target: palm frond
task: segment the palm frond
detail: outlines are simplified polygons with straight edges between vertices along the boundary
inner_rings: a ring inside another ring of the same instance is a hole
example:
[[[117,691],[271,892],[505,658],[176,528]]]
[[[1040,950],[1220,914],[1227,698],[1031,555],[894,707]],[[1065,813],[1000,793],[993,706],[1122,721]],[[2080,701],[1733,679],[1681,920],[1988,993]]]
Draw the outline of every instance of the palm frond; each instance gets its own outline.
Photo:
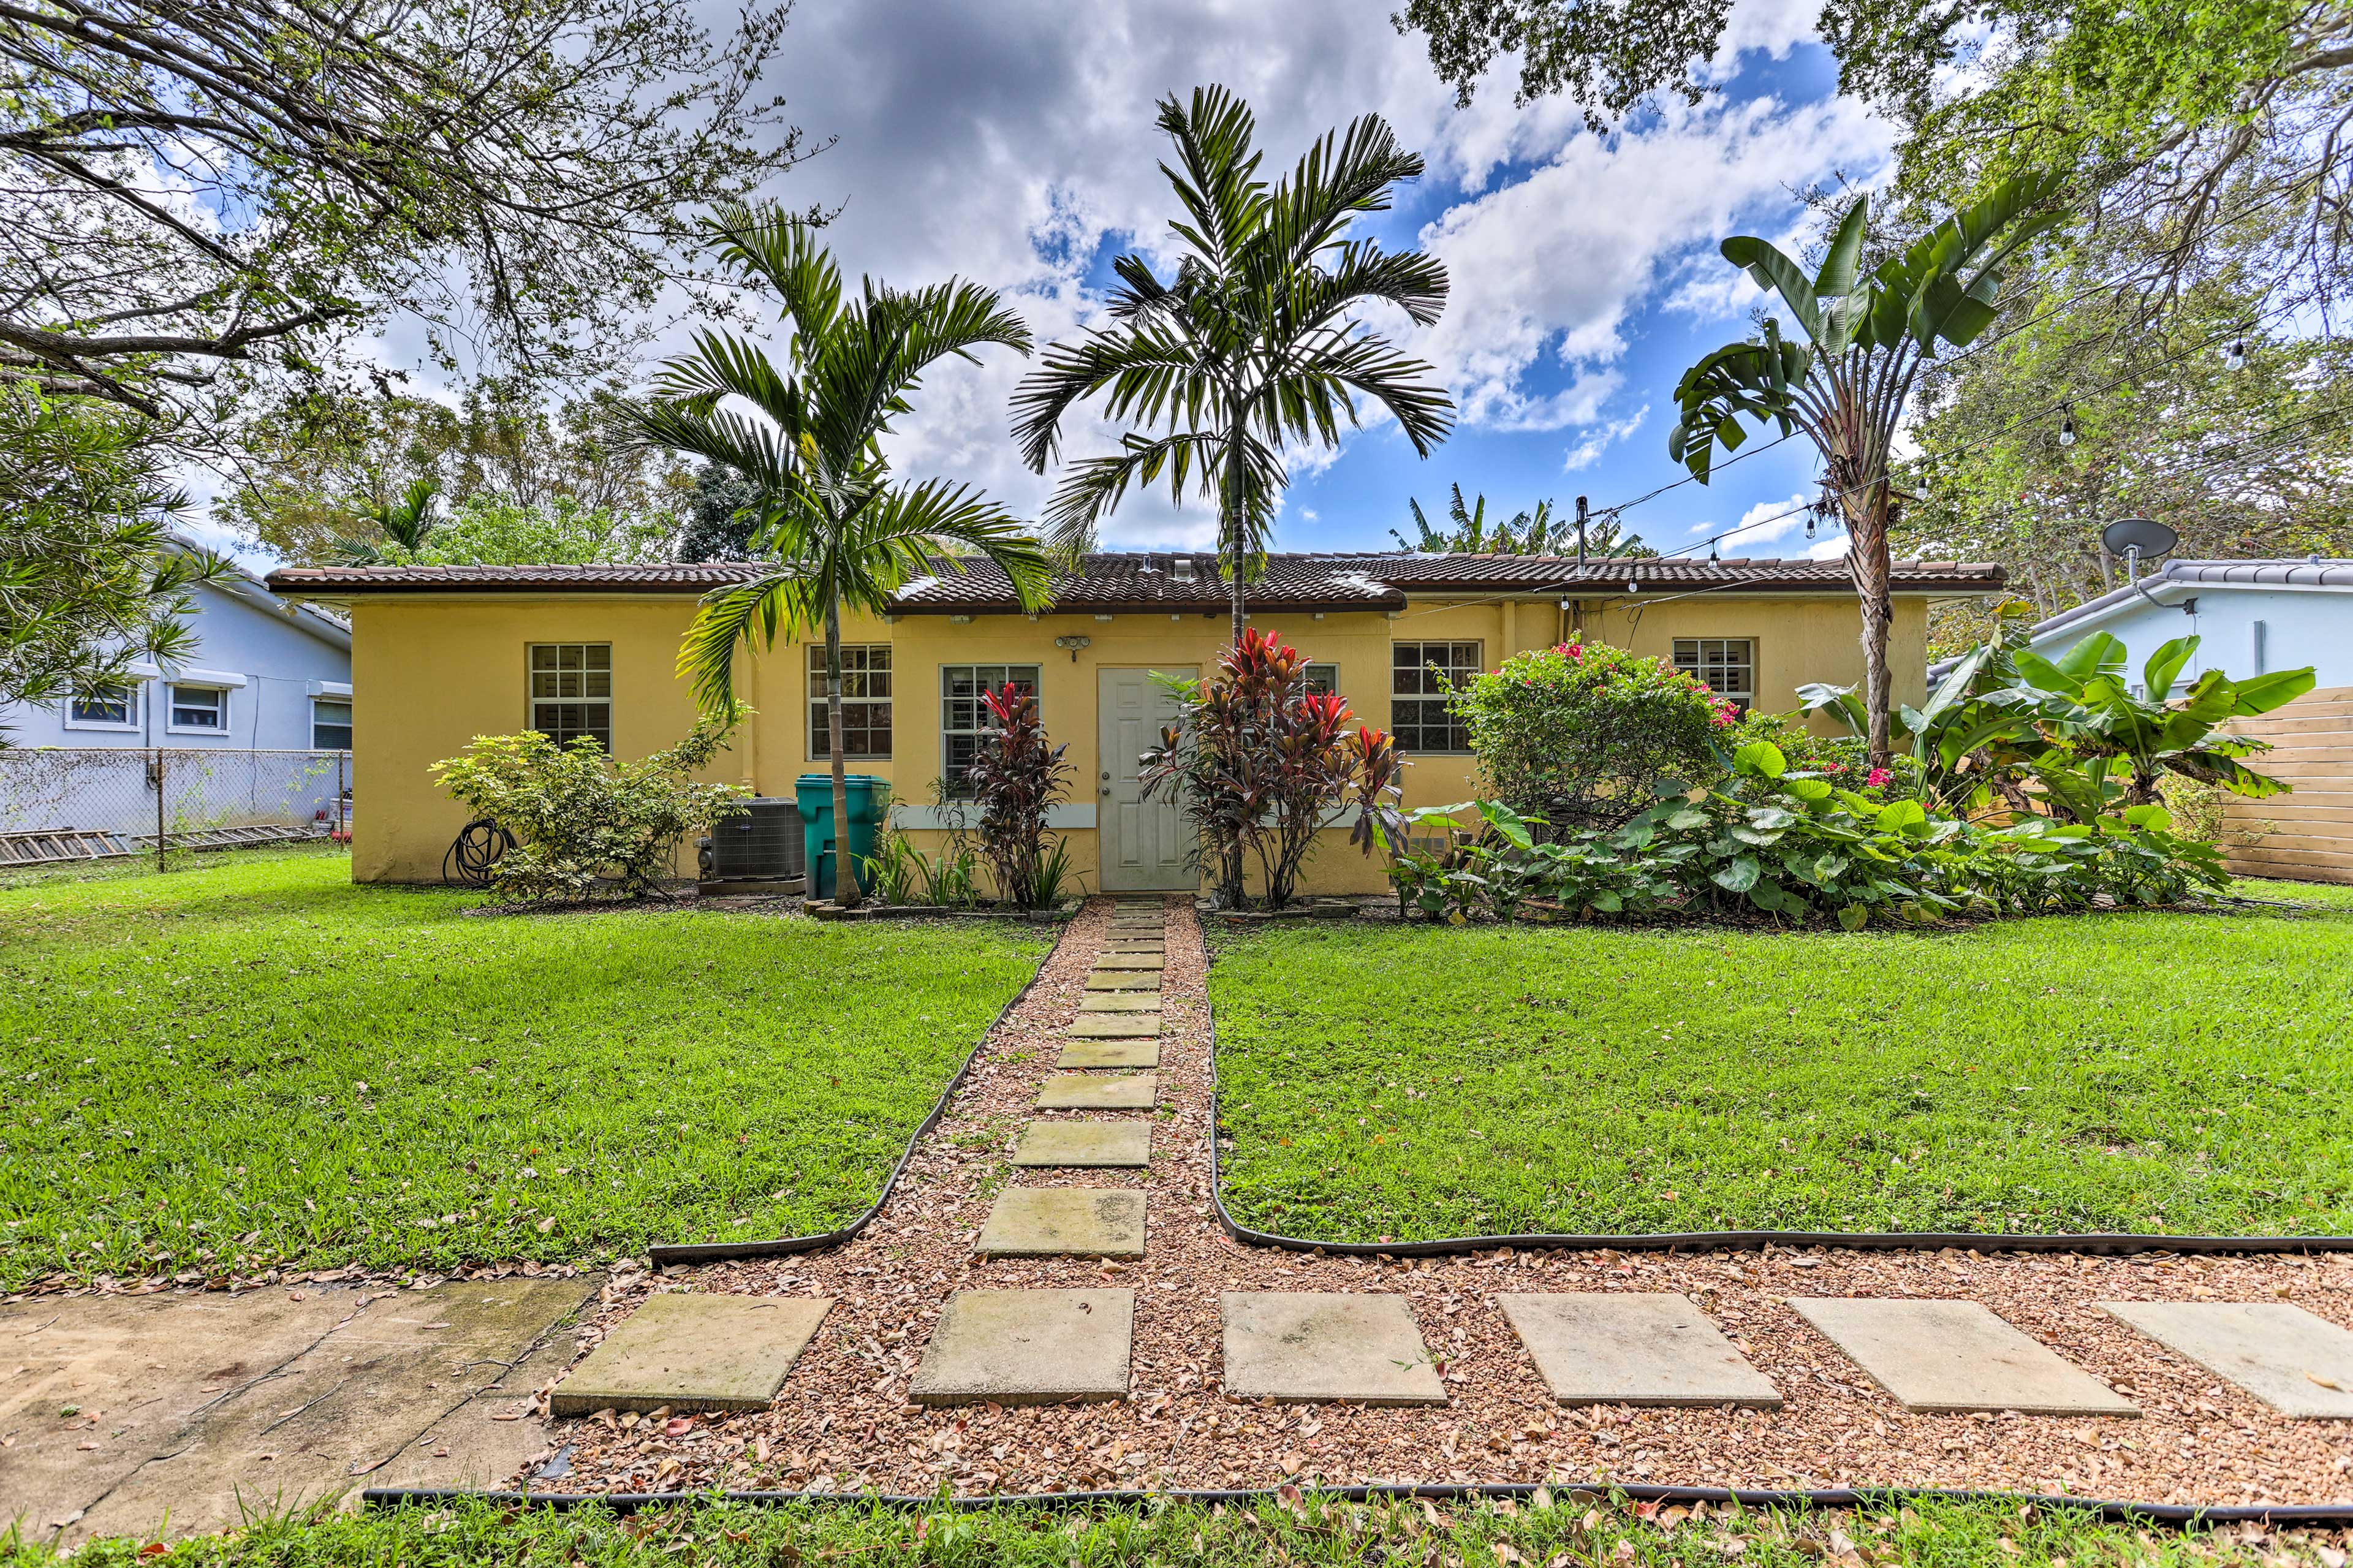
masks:
[[[839,269],[806,220],[788,214],[777,203],[720,203],[712,227],[719,239],[719,258],[747,277],[761,279],[776,291],[797,338],[821,343],[831,335],[841,308],[841,280]]]
[[[691,682],[699,701],[707,711],[733,702],[733,655],[738,644],[756,642],[761,648],[773,647],[780,633],[791,636],[822,624],[822,605],[814,601],[806,572],[798,563],[787,563],[747,582],[705,595],[683,640],[676,666],[679,674]]]

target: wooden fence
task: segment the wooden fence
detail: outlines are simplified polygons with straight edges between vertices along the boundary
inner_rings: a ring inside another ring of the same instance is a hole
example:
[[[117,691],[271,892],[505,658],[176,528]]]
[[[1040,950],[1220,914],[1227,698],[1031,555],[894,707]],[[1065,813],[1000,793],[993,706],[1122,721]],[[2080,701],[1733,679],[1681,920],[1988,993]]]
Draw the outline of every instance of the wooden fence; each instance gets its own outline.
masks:
[[[2230,869],[2241,875],[2353,884],[2353,686],[2317,689],[2295,702],[2259,718],[2233,721],[2232,731],[2271,742],[2274,750],[2247,760],[2256,770],[2289,782],[2294,793],[2261,800],[2225,795],[2222,840]]]

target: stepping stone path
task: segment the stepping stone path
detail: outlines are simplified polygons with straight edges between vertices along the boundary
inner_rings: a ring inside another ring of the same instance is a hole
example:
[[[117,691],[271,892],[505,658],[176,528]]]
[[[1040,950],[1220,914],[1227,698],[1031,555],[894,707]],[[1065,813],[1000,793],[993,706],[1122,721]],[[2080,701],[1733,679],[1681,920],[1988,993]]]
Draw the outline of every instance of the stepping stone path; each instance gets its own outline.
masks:
[[[1500,1294],[1496,1304],[1523,1341],[1557,1401],[1566,1405],[1620,1405],[1641,1406],[1733,1405],[1748,1408],[1779,1409],[1783,1400],[1772,1384],[1747,1363],[1689,1299],[1680,1294],[1624,1292],[1601,1294]]]
[[[1065,1069],[1106,1068],[1157,1068],[1161,1051],[1155,1039],[1077,1040],[1064,1044],[1056,1065]]]
[[[1139,1121],[1061,1121],[1030,1122],[1020,1131],[1011,1163],[1019,1167],[1044,1168],[1141,1167],[1148,1163],[1152,1132],[1149,1123]]]
[[[1559,1405],[1780,1411],[1783,1394],[1689,1295],[1662,1292],[1484,1292],[1470,1286],[1442,1318],[1417,1323],[1415,1300],[1393,1290],[1225,1291],[1219,1297],[1221,1358],[1197,1345],[1207,1387],[1235,1402],[1445,1407],[1451,1384],[1539,1377]],[[1164,1051],[1161,984],[1168,963],[1162,900],[1120,899],[1077,995],[1053,1070],[1038,1079],[1037,1110],[1095,1114],[1040,1116],[1020,1127],[1008,1163],[1039,1183],[1000,1190],[973,1244],[976,1258],[1148,1260],[1145,1188],[1155,1176],[1163,1225],[1208,1226],[1198,1163],[1177,1148],[1153,1163]],[[1939,1415],[2010,1411],[2032,1415],[2134,1417],[2135,1403],[1975,1301],[1905,1298],[1790,1298],[1785,1303],[1906,1411]],[[914,1406],[1113,1402],[1129,1398],[1137,1294],[1125,1289],[956,1289],[929,1333],[906,1396]],[[622,1323],[554,1393],[554,1411],[754,1409],[775,1399],[833,1302],[828,1298],[659,1295]],[[2353,1418],[2353,1333],[2286,1302],[2104,1302],[2116,1318],[2292,1418]],[[1516,1335],[1526,1359],[1482,1365],[1465,1351],[1460,1308],[1480,1310],[1483,1295]],[[1468,1458],[1426,1441],[1397,1444],[1397,1462],[1430,1481]],[[1184,1309],[1205,1331],[1208,1279],[1180,1274],[1202,1295]],[[1454,1334],[1443,1377],[1423,1330]],[[1267,1457],[1254,1450],[1217,1464],[1229,1484],[1244,1479],[1233,1467]],[[1155,1310],[1170,1307],[1166,1268],[1151,1270]],[[1068,1463],[1095,1438],[1071,1428]],[[1863,1479],[1891,1485],[1925,1477],[1889,1473]],[[1476,1418],[1479,1401],[1468,1397],[1451,1417]],[[2040,1486],[2041,1472],[2021,1468],[2015,1480]],[[923,1323],[907,1321],[911,1352]]]
[[[1124,1399],[1127,1395],[1135,1293],[1126,1289],[965,1290],[951,1296],[910,1388],[910,1399],[917,1405],[940,1405],[989,1403],[1010,1405]]]
[[[1281,1292],[1229,1292],[1222,1296],[1224,1390],[1230,1397],[1293,1402],[1355,1402],[1377,1405],[1444,1405],[1447,1397],[1436,1366],[1421,1338],[1406,1299],[1398,1295]]]
[[[2293,1304],[2282,1302],[2111,1302],[2103,1303],[2104,1310],[2288,1416],[2300,1419],[2353,1418],[2353,1334]]]
[[[1049,1079],[1040,1091],[1037,1102],[1039,1109],[1134,1110],[1150,1109],[1155,1101],[1156,1076],[1148,1072],[1129,1078],[1084,1073],[1063,1073]]]
[[[1940,1413],[2011,1410],[2031,1415],[2137,1416],[2137,1408],[2109,1387],[2020,1331],[1975,1301],[1933,1300],[1792,1299],[1788,1303],[1908,1410]]]
[[[1071,1257],[1131,1259],[1144,1257],[1145,1235],[1145,1201],[1144,1193],[1124,1189],[1010,1187],[997,1195],[974,1249],[984,1257]]]
[[[611,1332],[567,1377],[550,1400],[550,1413],[558,1416],[591,1415],[605,1409],[645,1412],[666,1406],[674,1414],[766,1408],[834,1302],[828,1298],[669,1293],[655,1296]]]

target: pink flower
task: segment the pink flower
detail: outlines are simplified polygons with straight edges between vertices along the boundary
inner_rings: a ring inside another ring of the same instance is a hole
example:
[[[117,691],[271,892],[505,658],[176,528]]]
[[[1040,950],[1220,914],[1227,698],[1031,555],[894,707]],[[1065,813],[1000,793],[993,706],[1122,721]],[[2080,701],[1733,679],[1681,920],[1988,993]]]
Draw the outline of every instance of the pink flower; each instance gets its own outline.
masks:
[[[1713,722],[1718,727],[1731,727],[1738,721],[1736,710],[1728,708],[1720,708],[1715,711]]]
[[[1892,782],[1893,774],[1889,770],[1883,768],[1873,768],[1866,777],[1866,786],[1879,786]]]

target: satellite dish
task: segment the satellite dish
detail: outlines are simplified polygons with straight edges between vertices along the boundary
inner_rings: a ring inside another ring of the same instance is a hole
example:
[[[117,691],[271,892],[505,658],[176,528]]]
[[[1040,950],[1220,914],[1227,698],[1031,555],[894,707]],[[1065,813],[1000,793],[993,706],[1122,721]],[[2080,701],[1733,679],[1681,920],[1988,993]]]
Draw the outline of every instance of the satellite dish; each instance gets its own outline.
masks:
[[[2147,518],[2124,518],[2112,522],[2103,530],[2101,543],[2109,553],[2122,557],[2152,560],[2171,552],[2179,542],[2176,531],[2162,523]]]

